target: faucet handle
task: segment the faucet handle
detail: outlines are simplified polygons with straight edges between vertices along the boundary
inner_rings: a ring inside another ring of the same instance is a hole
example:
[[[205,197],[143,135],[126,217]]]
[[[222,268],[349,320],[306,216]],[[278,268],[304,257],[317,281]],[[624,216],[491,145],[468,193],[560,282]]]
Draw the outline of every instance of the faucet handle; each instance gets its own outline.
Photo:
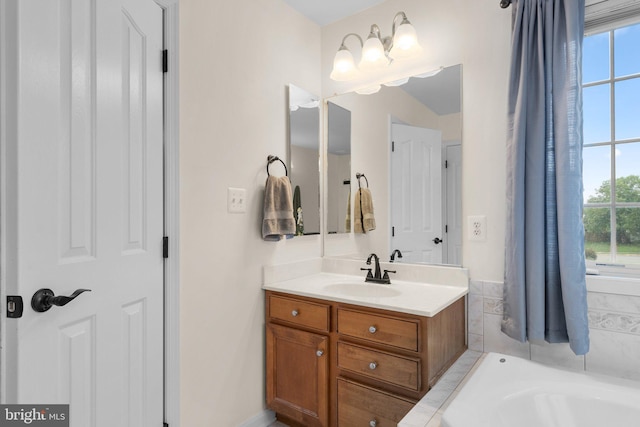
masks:
[[[373,268],[360,268],[360,270],[364,271],[368,271],[367,276],[365,277],[369,278],[373,278],[372,269]]]
[[[389,274],[387,273],[394,273],[394,274],[398,271],[394,270],[386,270],[385,268],[383,278],[384,279],[386,280],[389,279]]]

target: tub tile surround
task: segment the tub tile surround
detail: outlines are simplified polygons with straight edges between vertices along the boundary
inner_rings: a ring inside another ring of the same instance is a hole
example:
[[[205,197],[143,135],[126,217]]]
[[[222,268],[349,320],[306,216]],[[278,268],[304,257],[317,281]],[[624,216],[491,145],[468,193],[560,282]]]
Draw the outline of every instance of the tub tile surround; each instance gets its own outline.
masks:
[[[614,279],[608,287],[606,278],[599,277],[595,279],[588,278],[588,313],[590,330],[591,348],[586,356],[575,356],[567,344],[529,343],[521,343],[508,337],[500,331],[500,327],[503,311],[502,298],[503,284],[499,282],[471,280],[470,289],[468,312],[468,346],[470,350],[486,352],[499,352],[529,359],[545,364],[575,371],[585,371],[636,380],[640,380],[640,297],[640,285],[636,280],[637,289],[633,288],[630,281],[626,280],[622,283]]]
[[[456,396],[459,389],[475,370],[478,365],[478,361],[482,359],[483,354],[477,351],[467,350],[447,371],[436,384],[399,423],[397,427],[439,427],[442,414],[452,399]]]

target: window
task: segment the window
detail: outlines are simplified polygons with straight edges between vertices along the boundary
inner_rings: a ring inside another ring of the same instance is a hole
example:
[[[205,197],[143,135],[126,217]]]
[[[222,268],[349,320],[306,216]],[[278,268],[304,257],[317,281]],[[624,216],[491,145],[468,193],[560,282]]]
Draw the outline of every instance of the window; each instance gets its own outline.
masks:
[[[640,23],[584,37],[583,51],[583,134],[584,138],[583,161],[585,248],[587,267],[597,269],[601,273],[630,276],[640,276]]]

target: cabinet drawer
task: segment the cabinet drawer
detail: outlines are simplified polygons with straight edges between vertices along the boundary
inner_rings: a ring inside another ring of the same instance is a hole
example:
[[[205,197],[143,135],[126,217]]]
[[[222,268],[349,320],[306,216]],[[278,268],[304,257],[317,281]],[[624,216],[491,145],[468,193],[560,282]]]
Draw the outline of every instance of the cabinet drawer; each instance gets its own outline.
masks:
[[[329,305],[316,304],[311,302],[271,295],[269,302],[269,315],[271,319],[275,319],[318,330],[328,332],[330,320],[330,309]]]
[[[418,351],[418,346],[419,324],[418,320],[409,320],[394,318],[362,312],[345,309],[338,309],[338,332],[343,335],[364,339],[413,351]]]
[[[338,342],[338,366],[342,369],[412,390],[417,392],[420,388],[420,360],[415,358],[409,358],[396,355],[346,343]]]
[[[380,391],[348,381],[338,378],[338,423],[339,427],[351,427],[375,425],[377,427],[395,427],[401,420],[413,407],[414,403]]]

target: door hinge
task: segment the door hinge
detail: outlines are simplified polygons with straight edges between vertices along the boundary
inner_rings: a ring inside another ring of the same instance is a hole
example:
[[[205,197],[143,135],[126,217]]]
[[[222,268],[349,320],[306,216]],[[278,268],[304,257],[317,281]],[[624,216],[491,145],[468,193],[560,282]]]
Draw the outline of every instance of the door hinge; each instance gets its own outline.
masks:
[[[445,225],[445,233],[448,233],[448,225]]]
[[[395,150],[395,141],[392,141],[392,152],[396,151]]]
[[[445,168],[448,168],[448,160],[445,160]]]
[[[21,318],[23,313],[23,300],[21,296],[7,295],[7,308],[6,312],[8,318]]]
[[[395,228],[396,227],[392,226],[392,237],[396,236],[395,235]]]
[[[167,51],[166,49],[162,51],[162,69],[163,73],[169,72],[168,71],[168,49]]]
[[[164,236],[163,239],[163,258],[165,258],[165,259],[169,257],[169,240],[168,236]]]

